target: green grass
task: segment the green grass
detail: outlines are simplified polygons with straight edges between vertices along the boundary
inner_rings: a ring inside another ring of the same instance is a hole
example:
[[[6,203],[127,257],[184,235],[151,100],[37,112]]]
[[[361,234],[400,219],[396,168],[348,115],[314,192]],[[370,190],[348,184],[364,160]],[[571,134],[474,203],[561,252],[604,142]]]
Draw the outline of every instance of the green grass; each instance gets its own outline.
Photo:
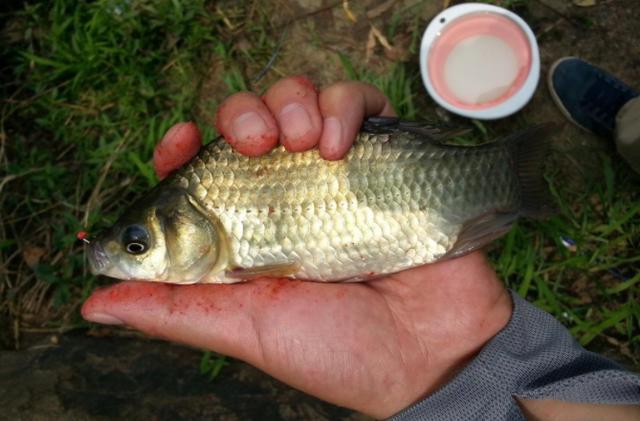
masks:
[[[28,5],[14,13],[9,28],[13,41],[2,44],[4,62],[11,65],[3,71],[3,101],[0,127],[6,139],[2,171],[11,178],[4,187],[11,193],[2,195],[3,221],[2,261],[11,270],[3,282],[2,310],[13,314],[37,313],[36,297],[27,288],[40,282],[46,286],[56,306],[77,302],[94,287],[94,279],[87,275],[84,255],[74,235],[79,229],[100,227],[110,223],[124,203],[156,182],[150,163],[153,146],[171,124],[191,117],[199,87],[201,63],[193,58],[209,59],[215,47],[225,43],[217,37],[219,16],[209,13],[205,2],[141,1],[74,2],[59,0]],[[40,248],[44,254],[28,268],[19,253]],[[15,303],[7,306],[8,298],[17,292]],[[53,319],[46,323],[54,326],[62,321]]]
[[[211,382],[216,379],[220,373],[224,366],[231,364],[227,361],[227,357],[222,355],[217,355],[209,351],[205,351],[201,359],[200,366],[200,373],[208,377]]]
[[[511,287],[557,317],[569,327],[576,338],[585,346],[597,339],[618,346],[618,350],[638,365],[638,347],[640,319],[640,306],[638,295],[640,256],[637,252],[640,241],[640,204],[636,188],[630,178],[634,177],[622,163],[613,168],[610,159],[604,158],[600,171],[587,181],[584,191],[577,193],[566,187],[566,181],[550,175],[549,180],[559,212],[543,222],[523,222],[502,239],[492,254],[497,270]],[[564,238],[573,240],[575,248],[562,243]]]
[[[3,103],[0,115],[0,177],[2,214],[0,228],[0,258],[3,277],[0,283],[0,340],[6,347],[15,347],[14,320],[22,320],[20,326],[48,327],[53,329],[83,326],[77,308],[98,282],[88,274],[83,249],[73,235],[80,229],[96,230],[109,224],[130,201],[157,181],[149,163],[153,147],[168,127],[179,120],[194,119],[203,129],[219,101],[232,92],[249,88],[259,92],[281,74],[299,74],[298,68],[287,68],[286,58],[277,60],[264,81],[255,80],[279,46],[282,29],[267,8],[204,2],[101,0],[93,2],[56,1],[31,3],[9,14],[1,45],[2,60],[10,65],[1,70]],[[639,286],[640,209],[636,177],[610,152],[600,152],[599,165],[578,182],[552,167],[547,176],[560,212],[546,221],[523,221],[493,247],[489,254],[505,283],[564,322],[580,342],[596,350],[608,350],[638,365],[640,357],[640,323]],[[318,63],[352,79],[367,80],[383,89],[400,115],[406,118],[435,118],[432,104],[426,100],[415,62],[394,62],[382,58],[383,66],[362,62],[361,49],[336,48],[333,63]],[[410,52],[415,52],[421,29],[412,10],[396,9],[377,24],[390,40],[403,31],[408,31]],[[521,118],[505,124],[468,124],[482,141],[523,126]],[[215,376],[225,362],[205,354],[201,370]],[[323,47],[322,33],[309,34],[315,46]],[[575,240],[575,252],[563,245],[562,237]],[[204,138],[213,136],[210,127]],[[556,161],[563,162],[562,151]]]

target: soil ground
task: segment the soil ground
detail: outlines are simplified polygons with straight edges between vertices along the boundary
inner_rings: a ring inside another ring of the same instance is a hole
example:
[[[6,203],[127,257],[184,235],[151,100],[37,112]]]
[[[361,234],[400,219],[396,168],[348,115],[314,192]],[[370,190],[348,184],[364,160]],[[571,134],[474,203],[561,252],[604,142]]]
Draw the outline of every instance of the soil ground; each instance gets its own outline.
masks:
[[[154,420],[199,419],[232,420],[365,420],[364,416],[327,404],[288,387],[246,364],[235,362],[224,368],[218,377],[211,381],[198,371],[202,352],[160,341],[113,335],[109,329],[101,329],[88,336],[86,330],[59,336],[44,335],[27,338],[31,343],[27,349],[20,351],[0,351],[0,420],[104,420],[109,419]]]

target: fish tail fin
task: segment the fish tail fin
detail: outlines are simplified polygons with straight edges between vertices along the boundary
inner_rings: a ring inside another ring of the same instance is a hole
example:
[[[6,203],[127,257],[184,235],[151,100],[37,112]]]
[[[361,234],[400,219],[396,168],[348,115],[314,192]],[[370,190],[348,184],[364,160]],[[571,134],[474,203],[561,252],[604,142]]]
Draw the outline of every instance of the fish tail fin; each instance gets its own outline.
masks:
[[[519,182],[521,195],[521,202],[518,214],[522,216],[533,218],[544,218],[555,212],[555,208],[543,172],[544,163],[550,148],[550,140],[552,133],[558,131],[559,125],[551,122],[534,126],[512,135],[504,139],[510,151]]]

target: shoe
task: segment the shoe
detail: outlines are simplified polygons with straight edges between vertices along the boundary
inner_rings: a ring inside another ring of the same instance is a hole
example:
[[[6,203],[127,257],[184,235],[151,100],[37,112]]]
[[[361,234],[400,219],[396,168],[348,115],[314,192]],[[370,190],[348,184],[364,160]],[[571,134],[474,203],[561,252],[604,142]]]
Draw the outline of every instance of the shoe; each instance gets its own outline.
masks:
[[[621,107],[631,99],[640,94],[621,81],[605,71],[587,62],[575,57],[566,57],[558,60],[552,65],[547,78],[548,86],[554,101],[564,115],[576,125],[586,130],[607,138],[613,138],[615,127],[615,117]]]

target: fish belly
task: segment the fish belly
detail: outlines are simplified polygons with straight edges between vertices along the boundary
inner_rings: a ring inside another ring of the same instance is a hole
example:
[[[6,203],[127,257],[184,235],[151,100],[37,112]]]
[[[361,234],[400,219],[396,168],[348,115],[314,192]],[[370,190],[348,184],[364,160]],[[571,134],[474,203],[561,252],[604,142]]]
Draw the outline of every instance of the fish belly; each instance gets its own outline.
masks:
[[[300,269],[295,278],[331,281],[362,277],[370,277],[380,274],[396,272],[411,267],[435,261],[447,252],[455,241],[457,227],[449,225],[445,219],[436,214],[423,211],[396,212],[359,204],[348,195],[344,197],[339,196],[321,201],[307,202],[299,206],[283,207],[276,203],[267,209],[220,209],[217,214],[229,234],[234,264],[244,268],[293,262],[300,263]]]

